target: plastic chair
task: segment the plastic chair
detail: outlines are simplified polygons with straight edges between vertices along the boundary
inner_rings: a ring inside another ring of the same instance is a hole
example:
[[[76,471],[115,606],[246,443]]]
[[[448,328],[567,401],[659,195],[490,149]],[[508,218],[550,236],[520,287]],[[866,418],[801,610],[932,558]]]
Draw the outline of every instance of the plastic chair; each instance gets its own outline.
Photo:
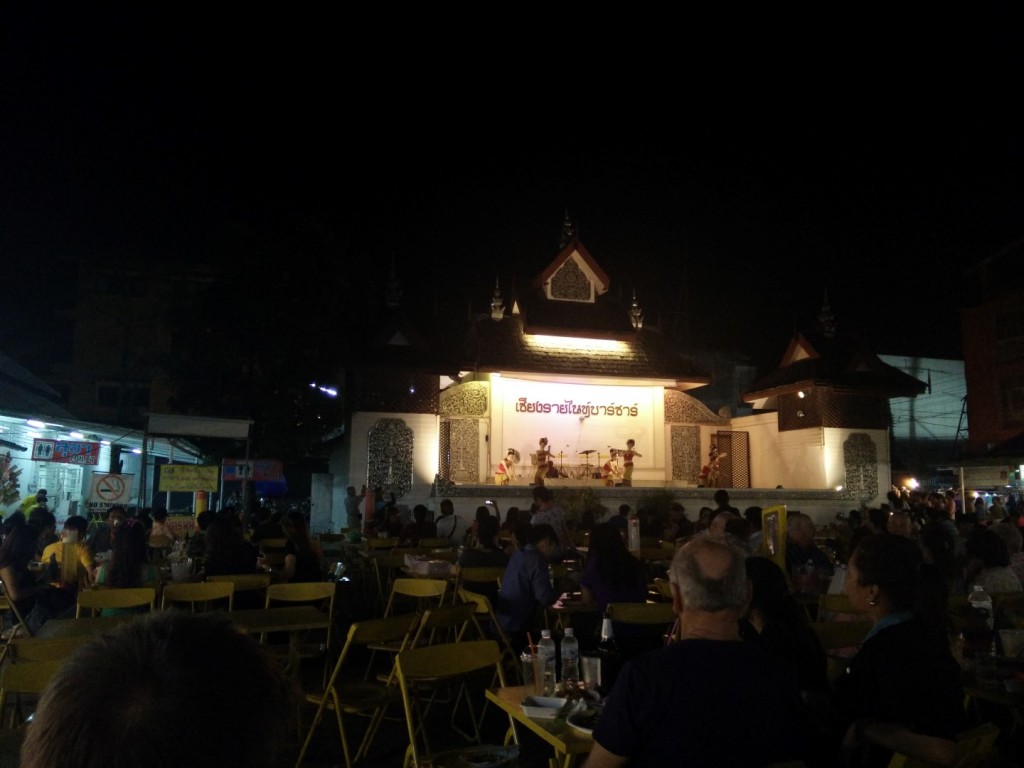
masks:
[[[1,579],[0,581],[0,617],[4,611],[10,611],[13,618],[12,627],[9,633],[4,632],[4,639],[2,648],[0,648],[0,661],[2,661],[7,651],[6,644],[18,637],[31,637],[32,633],[25,622],[23,617],[13,601],[6,595],[6,589]]]
[[[96,612],[106,609],[117,609],[148,608],[149,612],[155,611],[156,589],[151,587],[141,587],[139,588],[104,588],[84,590],[79,593],[76,614],[76,618],[80,618],[86,612],[90,615],[96,615]]]
[[[1000,732],[999,728],[991,723],[986,723],[959,734],[956,739],[956,755],[953,762],[949,764],[951,768],[974,768],[991,755]],[[907,756],[897,751],[890,760],[887,768],[935,768],[935,764]]]
[[[466,566],[457,568],[456,577],[456,589],[460,589],[466,583],[480,584],[492,582],[499,588],[506,571],[506,566]]]
[[[205,582],[228,582],[234,585],[234,594],[237,598],[240,593],[244,593],[243,605],[251,603],[256,607],[266,606],[266,592],[271,582],[271,575],[264,573],[250,573],[246,574],[235,574],[207,576]]]
[[[474,729],[474,741],[480,743],[478,720],[473,711],[473,701],[466,683],[471,674],[492,668],[502,687],[506,686],[501,661],[502,655],[497,643],[491,639],[408,649],[398,654],[396,666],[410,742],[403,763],[403,767],[424,768],[428,765],[437,766],[445,764],[447,758],[454,758],[454,763],[458,764],[458,753],[433,753],[426,738],[426,731],[417,693],[426,685],[432,695],[439,682],[460,683],[459,692],[453,702],[453,718],[460,701],[465,701]]]
[[[317,728],[321,724],[326,708],[335,712],[346,767],[351,768],[353,761],[365,756],[390,703],[400,698],[393,666],[383,682],[371,681],[341,682],[340,676],[351,651],[356,647],[395,642],[401,652],[405,649],[419,620],[417,615],[406,615],[354,623],[350,626],[345,643],[322,694],[305,696],[307,701],[318,705],[317,711],[301,749],[295,767],[301,766]],[[345,714],[363,714],[372,712],[371,719],[355,756],[351,756],[343,718]]]
[[[326,637],[322,643],[315,639],[309,641],[307,632],[304,640],[290,641],[289,646],[289,657],[295,662],[292,672],[293,676],[298,676],[298,664],[301,659],[324,656],[324,685],[328,674],[328,653],[332,643],[336,586],[336,582],[298,582],[282,584],[270,584],[267,589],[265,607],[269,608],[281,603],[315,603],[326,604],[326,611],[328,616]],[[261,643],[266,643],[265,634],[261,639]]]
[[[660,625],[665,628],[664,636],[670,642],[676,640],[677,618],[672,603],[615,602],[607,605],[607,612],[610,618],[615,622],[634,625],[655,626]]]
[[[6,713],[7,701],[11,694],[20,695],[38,695],[44,690],[53,676],[64,662],[64,659],[57,660],[37,661],[6,665],[0,675],[0,722],[2,722]],[[11,729],[17,727],[14,721],[14,711],[12,711],[10,725]]]
[[[472,603],[475,607],[474,620],[481,637],[494,639],[498,642],[503,654],[503,662],[508,670],[512,670],[514,677],[522,683],[522,672],[518,661],[518,657],[508,637],[497,619],[496,614],[488,597],[484,595],[460,588],[458,595],[463,602]]]
[[[64,660],[80,646],[92,639],[86,635],[78,637],[48,638],[21,638],[14,640],[9,644],[11,662],[17,664],[29,662]]]
[[[209,581],[200,583],[172,583],[164,586],[161,603],[161,610],[167,610],[174,607],[174,603],[187,603],[192,613],[211,610],[210,602],[226,599],[227,610],[233,610],[234,583],[227,581],[217,582]],[[202,604],[198,611],[197,604]]]
[[[392,615],[396,602],[396,597],[400,601],[403,597],[415,600],[417,612],[423,612],[434,600],[436,605],[442,602],[448,587],[447,583],[444,579],[414,578],[397,578],[392,585],[391,592],[384,613],[385,617]]]

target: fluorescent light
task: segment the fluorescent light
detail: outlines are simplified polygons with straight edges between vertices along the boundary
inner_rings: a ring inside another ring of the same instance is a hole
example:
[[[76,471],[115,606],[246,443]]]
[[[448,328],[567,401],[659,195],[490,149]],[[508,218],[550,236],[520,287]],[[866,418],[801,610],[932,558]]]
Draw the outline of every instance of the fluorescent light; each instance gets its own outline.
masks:
[[[101,445],[108,446],[112,445],[111,444],[111,441],[109,440],[101,440]]]
[[[30,419],[25,422],[27,425],[36,429],[42,429],[46,426],[44,422],[38,420]]]
[[[81,440],[85,438],[85,435],[80,432],[74,431],[70,433],[70,437],[73,439]]]
[[[142,453],[142,452],[141,448],[132,448],[130,452],[137,455]]]

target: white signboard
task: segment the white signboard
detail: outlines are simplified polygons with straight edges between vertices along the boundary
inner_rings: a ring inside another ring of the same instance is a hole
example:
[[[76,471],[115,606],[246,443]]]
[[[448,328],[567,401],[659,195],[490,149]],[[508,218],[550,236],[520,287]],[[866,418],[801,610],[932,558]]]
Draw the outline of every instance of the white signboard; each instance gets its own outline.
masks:
[[[132,493],[133,475],[93,473],[90,483],[89,502],[111,505],[124,505],[129,503]]]

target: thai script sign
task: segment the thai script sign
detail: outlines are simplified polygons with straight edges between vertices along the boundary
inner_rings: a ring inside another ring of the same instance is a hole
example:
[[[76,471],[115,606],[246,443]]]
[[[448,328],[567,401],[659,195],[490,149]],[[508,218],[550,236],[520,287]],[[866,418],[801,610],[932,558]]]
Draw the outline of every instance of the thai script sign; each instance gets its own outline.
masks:
[[[219,467],[215,466],[189,465],[159,465],[159,492],[180,491],[192,492],[202,490],[213,491],[217,490],[219,482]]]
[[[544,402],[537,400],[529,403],[526,397],[518,397],[514,408],[517,413],[526,413],[572,415],[585,417],[600,416],[623,417],[639,417],[639,411],[638,404],[628,405],[621,405],[613,402],[605,405],[596,405],[589,401],[585,404],[577,403],[570,399],[559,402]]]
[[[33,460],[89,466],[98,465],[101,444],[97,442],[43,439],[35,438],[33,444]]]

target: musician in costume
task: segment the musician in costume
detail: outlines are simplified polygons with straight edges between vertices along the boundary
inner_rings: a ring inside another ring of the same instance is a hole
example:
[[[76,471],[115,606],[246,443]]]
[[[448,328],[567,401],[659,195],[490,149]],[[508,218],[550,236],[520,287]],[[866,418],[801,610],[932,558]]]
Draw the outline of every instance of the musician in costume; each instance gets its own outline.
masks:
[[[610,457],[602,466],[600,476],[604,485],[610,487],[614,486],[616,478],[619,474],[617,463],[618,450],[614,449],[610,449]]]

